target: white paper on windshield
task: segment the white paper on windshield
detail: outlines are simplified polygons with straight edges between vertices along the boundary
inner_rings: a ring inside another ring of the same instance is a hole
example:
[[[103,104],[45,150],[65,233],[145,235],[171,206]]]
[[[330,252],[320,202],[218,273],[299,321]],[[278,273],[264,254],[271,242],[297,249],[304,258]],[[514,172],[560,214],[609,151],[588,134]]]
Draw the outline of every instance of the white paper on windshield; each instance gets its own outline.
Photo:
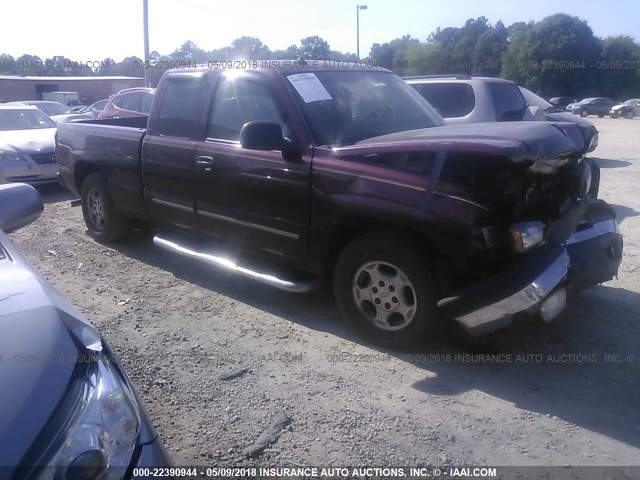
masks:
[[[332,97],[319,80],[314,73],[302,73],[287,76],[288,79],[304,101],[306,103],[324,100],[331,100]]]

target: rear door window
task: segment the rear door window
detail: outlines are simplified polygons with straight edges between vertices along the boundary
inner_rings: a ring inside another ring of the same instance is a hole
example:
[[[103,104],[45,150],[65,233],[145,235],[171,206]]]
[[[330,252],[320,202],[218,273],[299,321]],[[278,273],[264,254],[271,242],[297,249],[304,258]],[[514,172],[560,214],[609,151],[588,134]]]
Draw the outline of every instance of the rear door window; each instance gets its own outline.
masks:
[[[143,93],[142,95],[140,108],[140,112],[142,113],[149,114],[152,100],[153,99],[153,95],[149,93]]]
[[[132,93],[130,94],[126,94],[123,99],[121,103],[119,104],[119,108],[130,111],[140,112],[141,97],[141,93]]]
[[[496,116],[496,121],[521,121],[527,106],[522,94],[515,84],[507,83],[489,82],[488,85],[490,93],[492,97]]]
[[[201,130],[200,126],[204,92],[204,80],[202,76],[184,76],[168,77],[166,81],[166,88],[163,93],[154,131],[159,135],[183,138],[194,138]]]
[[[472,112],[475,106],[475,96],[472,87],[465,83],[430,83],[426,84],[416,84],[412,85],[438,112],[443,118],[461,117],[465,116]]]

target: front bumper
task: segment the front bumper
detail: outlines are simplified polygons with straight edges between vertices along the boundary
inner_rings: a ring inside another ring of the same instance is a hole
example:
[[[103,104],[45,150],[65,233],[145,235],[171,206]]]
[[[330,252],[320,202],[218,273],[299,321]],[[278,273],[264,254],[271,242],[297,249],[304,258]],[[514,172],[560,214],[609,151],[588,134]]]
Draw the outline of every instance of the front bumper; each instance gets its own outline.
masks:
[[[149,479],[159,476],[166,478],[175,478],[169,474],[172,466],[167,454],[159,439],[157,439],[151,443],[141,446],[137,453],[137,459],[135,463],[135,467],[130,468],[128,473],[130,474],[127,478],[132,480]]]
[[[58,167],[58,163],[39,164],[31,160],[27,161],[4,160],[6,161],[0,161],[0,184],[18,182],[34,184],[53,182],[57,181]]]
[[[439,306],[444,315],[454,319],[472,335],[482,335],[505,327],[510,324],[515,316],[522,313],[542,313],[546,321],[562,311],[567,292],[573,292],[609,280],[615,276],[621,263],[623,240],[618,230],[614,212],[603,202],[589,210],[570,236],[557,246],[549,245],[543,246],[521,258],[499,274],[462,290],[440,301]],[[550,318],[548,311],[550,306],[554,312]]]

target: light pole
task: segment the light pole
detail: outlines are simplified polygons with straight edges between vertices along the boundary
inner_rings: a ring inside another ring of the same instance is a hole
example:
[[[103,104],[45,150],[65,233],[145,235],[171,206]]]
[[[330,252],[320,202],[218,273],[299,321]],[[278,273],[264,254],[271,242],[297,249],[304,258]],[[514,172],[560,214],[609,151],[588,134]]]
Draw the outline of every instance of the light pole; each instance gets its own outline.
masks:
[[[148,19],[148,0],[143,0],[143,19],[144,41],[144,67],[145,86],[149,87],[148,69],[149,57],[149,42]]]
[[[362,10],[366,10],[368,6],[364,5],[356,5],[357,21],[357,55],[358,61],[360,60],[359,47],[359,11]]]

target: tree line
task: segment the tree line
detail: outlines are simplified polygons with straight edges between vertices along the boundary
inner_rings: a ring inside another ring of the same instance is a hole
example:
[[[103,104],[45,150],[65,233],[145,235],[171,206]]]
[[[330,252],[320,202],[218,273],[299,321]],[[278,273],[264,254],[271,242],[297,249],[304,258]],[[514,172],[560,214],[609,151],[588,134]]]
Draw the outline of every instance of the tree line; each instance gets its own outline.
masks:
[[[382,44],[374,43],[367,59],[402,76],[432,74],[462,74],[496,76],[510,79],[544,96],[606,96],[618,99],[640,97],[640,46],[632,37],[623,35],[601,39],[595,36],[585,20],[564,14],[555,14],[537,22],[517,22],[507,27],[500,21],[493,24],[485,17],[467,20],[462,27],[437,28],[424,42],[407,35]],[[328,42],[318,36],[309,36],[283,50],[272,50],[257,38],[244,36],[235,40],[228,47],[207,51],[188,40],[167,56],[155,51],[151,53],[148,74],[152,85],[156,85],[162,74],[169,66],[180,65],[206,64],[211,61],[281,59],[308,59],[350,61],[359,61],[355,54],[332,50]],[[43,60],[33,55],[23,55],[15,59],[9,55],[0,54],[0,75],[85,76],[124,75],[129,76],[144,76],[144,62],[140,58],[132,56],[117,62],[110,58],[98,61],[76,62],[62,56],[56,56]]]

